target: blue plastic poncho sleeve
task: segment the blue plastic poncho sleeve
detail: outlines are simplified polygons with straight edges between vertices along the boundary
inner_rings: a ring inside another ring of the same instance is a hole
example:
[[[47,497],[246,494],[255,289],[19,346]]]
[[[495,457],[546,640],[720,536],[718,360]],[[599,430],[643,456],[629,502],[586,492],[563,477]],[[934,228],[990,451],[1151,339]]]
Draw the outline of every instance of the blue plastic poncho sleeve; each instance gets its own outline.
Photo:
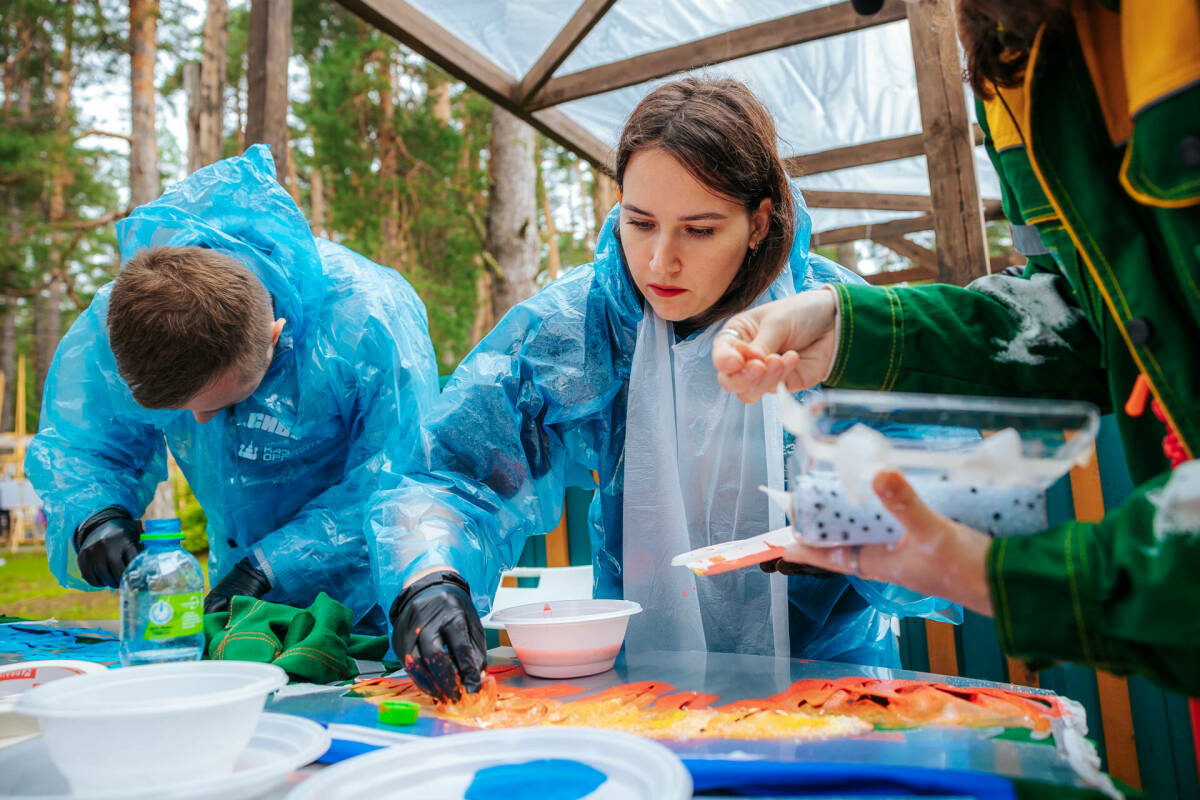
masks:
[[[551,530],[562,515],[565,487],[597,467],[597,429],[585,419],[607,409],[622,383],[615,370],[609,311],[590,291],[592,268],[581,266],[542,292],[510,310],[456,370],[426,423],[420,453],[403,458],[402,449],[389,443],[391,465],[380,493],[374,498],[366,528],[380,605],[387,610],[407,577],[424,568],[445,565],[458,569],[470,585],[477,610],[486,614],[502,571],[516,564],[527,538]]]
[[[24,467],[45,508],[47,557],[52,572],[64,587],[94,591],[79,575],[73,541],[74,530],[88,515],[115,504],[139,518],[153,497],[157,484],[166,478],[166,448],[160,425],[177,412],[148,412],[138,407],[125,383],[120,379],[107,339],[104,321],[111,284],[100,289],[91,305],[77,319],[59,345],[46,378],[38,432],[28,450]]]
[[[377,279],[375,302],[384,308],[361,319],[340,318],[323,325],[321,348],[334,383],[330,394],[353,403],[345,471],[342,480],[316,495],[286,524],[261,538],[253,551],[275,590],[293,605],[305,606],[320,592],[330,576],[358,570],[368,559],[362,534],[367,500],[377,487],[384,443],[391,437],[398,448],[411,448],[419,433],[420,424],[438,396],[437,365],[428,333],[426,311],[409,285],[397,272]],[[356,259],[370,272],[373,265],[361,256],[329,242],[318,240],[318,250],[327,269],[335,259]],[[352,349],[330,339],[358,339]]]

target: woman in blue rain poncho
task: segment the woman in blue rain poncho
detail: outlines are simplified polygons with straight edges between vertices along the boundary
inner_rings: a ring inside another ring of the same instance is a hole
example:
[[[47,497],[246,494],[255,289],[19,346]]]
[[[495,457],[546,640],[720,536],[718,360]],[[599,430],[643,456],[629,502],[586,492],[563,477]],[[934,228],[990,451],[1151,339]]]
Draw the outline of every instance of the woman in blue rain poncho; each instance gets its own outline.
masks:
[[[635,109],[621,136],[615,169],[622,204],[608,216],[598,239],[594,263],[577,269],[510,311],[458,368],[424,427],[420,452],[388,451],[393,463],[369,514],[368,537],[381,606],[390,609],[393,647],[420,686],[433,694],[458,697],[457,679],[467,691],[477,690],[484,652],[476,611],[486,613],[503,569],[515,564],[528,537],[552,529],[561,517],[565,487],[599,485],[589,515],[596,597],[635,599],[645,610],[630,620],[628,647],[769,654],[899,666],[889,613],[902,610],[892,590],[839,576],[782,576],[750,568],[704,579],[669,565],[672,555],[700,546],[761,533],[784,525],[758,486],[783,488],[784,442],[773,397],[748,408],[719,388],[708,354],[724,319],[742,309],[819,284],[860,279],[809,251],[810,221],[802,202],[795,199],[776,149],[773,122],[758,101],[740,82],[685,79],[656,89]]]
[[[39,432],[30,447],[25,466],[48,512],[47,549],[52,570],[65,587],[114,586],[139,546],[137,521],[165,476],[168,446],[206,514],[212,584],[205,610],[220,610],[234,594],[265,596],[269,600],[306,607],[321,590],[350,607],[362,627],[382,629],[383,615],[373,609],[367,549],[362,535],[364,504],[376,485],[381,447],[390,434],[400,442],[412,438],[437,393],[437,375],[424,306],[403,277],[329,241],[315,239],[295,204],[277,182],[267,146],[253,146],[244,155],[203,168],[117,225],[123,265],[136,258],[145,278],[173,283],[154,294],[163,304],[187,302],[188,283],[163,265],[170,260],[209,262],[203,274],[218,282],[238,272],[262,300],[267,329],[251,332],[262,339],[262,365],[245,382],[234,368],[201,379],[202,390],[146,408],[137,399],[162,396],[163,385],[186,380],[212,359],[199,331],[183,331],[174,342],[165,315],[129,318],[139,293],[120,290],[129,269],[100,291],[62,340],[46,380]],[[153,328],[161,341],[142,348],[151,361],[174,349],[177,363],[161,369],[161,381],[122,353],[120,337],[137,336],[139,328]],[[233,319],[254,315],[230,302]],[[222,376],[229,372],[240,386],[227,386]]]

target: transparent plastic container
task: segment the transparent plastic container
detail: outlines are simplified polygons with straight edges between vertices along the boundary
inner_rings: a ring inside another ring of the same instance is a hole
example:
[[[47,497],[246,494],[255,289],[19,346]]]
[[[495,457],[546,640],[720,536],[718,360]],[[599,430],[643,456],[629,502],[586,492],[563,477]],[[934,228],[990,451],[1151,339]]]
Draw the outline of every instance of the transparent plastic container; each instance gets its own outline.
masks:
[[[121,662],[125,666],[200,659],[204,648],[203,615],[204,576],[198,561],[182,548],[181,526],[178,519],[148,520],[140,540],[146,547],[126,568],[120,584]]]
[[[895,542],[904,530],[883,506],[870,486],[875,476],[884,469],[901,472],[923,500],[937,512],[994,536],[1034,533],[1046,526],[1045,490],[1074,466],[1088,462],[1098,426],[1099,410],[1089,403],[1077,402],[833,390],[815,392],[801,405],[788,398],[781,409],[782,422],[797,438],[791,464],[791,515],[796,534],[806,543],[821,546]]]

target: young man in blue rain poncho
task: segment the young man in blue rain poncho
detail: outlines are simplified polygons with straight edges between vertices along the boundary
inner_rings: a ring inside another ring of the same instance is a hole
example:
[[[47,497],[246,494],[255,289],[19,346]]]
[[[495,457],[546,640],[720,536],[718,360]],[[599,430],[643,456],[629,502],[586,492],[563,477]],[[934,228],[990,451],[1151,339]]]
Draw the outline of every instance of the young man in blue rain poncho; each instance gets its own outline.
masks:
[[[566,486],[599,484],[589,515],[596,597],[636,600],[645,610],[630,620],[629,648],[728,651],[899,666],[891,614],[946,612],[949,603],[844,576],[771,574],[753,567],[704,579],[670,565],[671,556],[700,546],[759,534],[784,524],[758,486],[784,487],[784,440],[773,397],[748,408],[719,388],[709,355],[722,320],[744,308],[823,283],[860,280],[809,251],[810,220],[777,155],[773,121],[757,99],[740,82],[684,80],[659,87],[635,109],[620,138],[616,175],[623,203],[605,220],[592,265],[578,268],[510,311],[458,368],[424,427],[418,453],[389,447],[392,464],[368,517],[368,536],[381,607],[390,609],[393,646],[422,690],[451,698],[478,689],[485,656],[478,614],[487,611],[502,570],[516,563],[527,537],[552,529],[561,516]]]
[[[123,268],[116,281],[103,287],[61,342],[46,381],[40,429],[29,450],[25,466],[47,509],[47,558],[60,583],[75,588],[117,586],[124,568],[139,549],[140,517],[165,475],[168,446],[207,515],[212,588],[205,601],[205,612],[224,610],[234,595],[247,595],[304,607],[322,590],[350,608],[363,629],[380,629],[383,617],[374,607],[363,527],[364,503],[377,484],[380,448],[390,434],[400,442],[413,437],[437,393],[437,374],[425,308],[402,276],[329,241],[315,239],[297,207],[276,180],[268,148],[258,144],[240,156],[203,168],[117,225]]]

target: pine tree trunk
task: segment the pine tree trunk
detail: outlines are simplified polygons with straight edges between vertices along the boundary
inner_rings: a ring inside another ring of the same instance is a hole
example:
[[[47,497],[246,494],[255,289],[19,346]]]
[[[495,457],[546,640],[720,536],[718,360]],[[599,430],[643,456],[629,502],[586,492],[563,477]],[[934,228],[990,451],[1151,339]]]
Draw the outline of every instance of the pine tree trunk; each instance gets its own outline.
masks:
[[[487,218],[486,250],[494,257],[500,273],[493,282],[492,291],[493,317],[498,320],[510,307],[535,294],[538,259],[536,192],[536,136],[533,128],[497,106],[493,110],[490,156],[489,208]]]
[[[159,11],[157,0],[129,0],[131,71],[131,124],[130,176],[131,202],[135,207],[154,200],[160,193],[155,117],[155,102],[156,96],[154,73],[157,51],[157,19]]]
[[[481,270],[476,280],[476,302],[472,325],[469,335],[469,342],[472,347],[479,342],[491,329],[494,325],[496,318],[493,311],[492,296],[493,277],[490,271],[481,265]]]
[[[557,280],[561,267],[561,259],[558,241],[558,235],[546,188],[544,172],[539,163],[537,172],[539,184],[538,190],[543,218],[543,239],[547,245],[547,271],[551,281]]]
[[[191,174],[204,165],[201,154],[200,131],[200,121],[202,113],[200,91],[200,81],[201,63],[190,61],[183,64],[183,87],[187,105],[187,173]]]
[[[245,136],[248,143],[264,142],[270,145],[275,163],[277,176],[282,184],[287,171],[286,163],[288,142],[287,113],[288,108],[287,81],[288,60],[291,54],[292,0],[251,0],[247,49],[247,115]]]
[[[394,97],[395,91],[391,57],[385,50],[377,53],[378,69],[383,80],[380,86],[380,114],[378,128],[380,179],[385,207],[381,220],[381,246],[378,261],[384,265],[398,266],[400,214],[399,204],[398,163],[399,158]]]
[[[617,189],[616,182],[607,175],[592,167],[593,180],[591,188],[592,192],[592,205],[596,231],[598,236],[607,215],[617,201]]]
[[[325,219],[326,213],[326,204],[323,175],[319,166],[314,166],[310,175],[311,228],[314,235],[323,237],[327,236]]]
[[[3,373],[4,381],[2,405],[0,405],[0,430],[7,431],[13,430],[14,420],[14,407],[16,383],[16,327],[17,303],[14,298],[6,298],[0,323],[0,369]]]
[[[433,99],[433,117],[445,125],[451,124],[452,113],[450,83],[442,81],[428,89]]]
[[[64,296],[64,286],[61,280],[55,278],[48,284],[45,296],[38,296],[37,313],[37,322],[35,330],[36,398],[42,398],[46,378],[61,335],[61,313]]]
[[[206,15],[202,43],[202,58],[199,77],[199,108],[198,147],[201,166],[215,162],[223,156],[224,102],[227,60],[228,0],[207,0]]]

